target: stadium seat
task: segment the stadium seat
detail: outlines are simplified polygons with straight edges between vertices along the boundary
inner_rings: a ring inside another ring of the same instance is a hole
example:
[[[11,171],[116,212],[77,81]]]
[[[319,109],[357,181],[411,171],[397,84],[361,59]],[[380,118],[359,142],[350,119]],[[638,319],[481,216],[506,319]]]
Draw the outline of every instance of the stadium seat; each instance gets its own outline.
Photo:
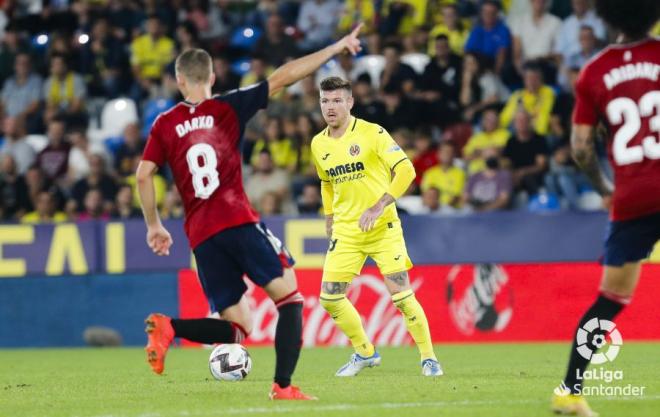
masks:
[[[230,36],[230,47],[247,50],[251,50],[254,46],[263,33],[260,28],[246,26],[237,28]]]
[[[251,67],[251,63],[250,59],[246,58],[245,58],[234,61],[231,65],[231,69],[237,74],[241,76],[245,75],[250,69]]]
[[[39,134],[31,134],[26,137],[26,142],[33,148],[36,153],[38,153],[45,148],[48,144],[48,140],[47,136]]]
[[[366,55],[359,58],[355,62],[355,74],[368,73],[371,78],[372,84],[374,88],[378,88],[380,84],[380,78],[385,64],[385,60],[384,56],[380,55]]]
[[[454,144],[456,151],[457,156],[462,156],[462,151],[467,142],[472,135],[472,125],[467,122],[461,122],[449,126],[444,129],[442,133],[442,140],[450,141]]]
[[[527,206],[529,211],[539,213],[555,212],[560,210],[561,208],[560,200],[556,194],[543,191],[531,197],[529,201]]]
[[[420,53],[410,53],[402,56],[401,59],[402,62],[412,67],[418,75],[423,74],[426,66],[430,61],[430,57],[428,55]]]
[[[154,122],[160,113],[166,111],[175,105],[175,101],[171,99],[161,98],[159,99],[155,99],[149,100],[146,104],[144,108],[143,115],[143,122],[142,129],[141,133],[143,138],[147,137]]]
[[[97,142],[103,142],[106,138],[121,135],[125,127],[130,123],[139,121],[137,111],[137,107],[134,101],[128,98],[119,98],[109,101],[104,105],[101,114],[101,118],[100,127],[96,128],[92,127],[87,131],[90,141]]]
[[[596,192],[592,190],[588,190],[581,193],[578,200],[578,208],[582,210],[589,211],[596,211],[603,210],[603,201],[601,196]]]

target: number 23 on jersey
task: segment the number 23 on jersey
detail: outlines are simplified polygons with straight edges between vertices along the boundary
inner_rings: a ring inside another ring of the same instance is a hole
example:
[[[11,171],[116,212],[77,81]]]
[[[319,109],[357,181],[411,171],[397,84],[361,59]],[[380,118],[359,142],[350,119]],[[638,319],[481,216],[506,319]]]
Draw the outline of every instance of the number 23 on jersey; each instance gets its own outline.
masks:
[[[642,96],[638,103],[628,97],[620,97],[613,100],[606,106],[607,116],[611,125],[623,124],[616,133],[613,140],[613,157],[617,165],[621,166],[641,162],[644,158],[653,159],[660,159],[660,110],[660,91],[650,91]],[[630,142],[637,136],[642,126],[641,117],[649,117],[649,130],[656,134],[643,137],[640,145],[629,146]]]

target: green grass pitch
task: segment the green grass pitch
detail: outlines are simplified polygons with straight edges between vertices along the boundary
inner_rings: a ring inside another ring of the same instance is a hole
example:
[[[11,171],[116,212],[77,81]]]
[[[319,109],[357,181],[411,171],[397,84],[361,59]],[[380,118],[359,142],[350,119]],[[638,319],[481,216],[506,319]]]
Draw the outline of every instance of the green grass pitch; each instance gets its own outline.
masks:
[[[333,376],[335,370],[347,360],[351,352],[348,348],[326,348],[304,349],[294,382],[321,398],[318,402],[272,402],[267,399],[274,362],[273,348],[250,348],[254,367],[246,380],[233,383],[212,380],[207,363],[209,349],[172,349],[169,354],[165,374],[160,377],[152,374],[144,360],[143,350],[135,348],[107,349],[36,349],[0,351],[0,417],[111,417],[313,416],[370,417],[464,416],[475,417],[551,416],[549,401],[553,388],[560,382],[568,352],[568,344],[542,344],[452,344],[435,346],[445,370],[445,376],[433,379],[421,377],[416,349],[412,347],[378,349],[383,357],[383,366],[366,370],[356,378],[342,379]],[[606,368],[624,371],[624,380],[612,384],[646,386],[644,397],[591,397],[590,404],[602,416],[660,416],[660,343],[625,343],[617,359]]]

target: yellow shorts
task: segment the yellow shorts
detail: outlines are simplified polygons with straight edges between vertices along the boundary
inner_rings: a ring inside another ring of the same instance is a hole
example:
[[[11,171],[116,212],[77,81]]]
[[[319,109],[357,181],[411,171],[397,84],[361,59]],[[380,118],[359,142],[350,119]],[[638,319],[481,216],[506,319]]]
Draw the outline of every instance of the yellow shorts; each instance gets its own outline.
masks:
[[[347,235],[341,233],[341,229],[333,231],[333,235],[331,239],[325,260],[322,280],[329,282],[350,282],[352,278],[360,273],[367,256],[371,257],[376,263],[382,275],[386,275],[409,270],[413,265],[408,255],[400,222],[396,221],[385,224],[381,227],[366,233]]]

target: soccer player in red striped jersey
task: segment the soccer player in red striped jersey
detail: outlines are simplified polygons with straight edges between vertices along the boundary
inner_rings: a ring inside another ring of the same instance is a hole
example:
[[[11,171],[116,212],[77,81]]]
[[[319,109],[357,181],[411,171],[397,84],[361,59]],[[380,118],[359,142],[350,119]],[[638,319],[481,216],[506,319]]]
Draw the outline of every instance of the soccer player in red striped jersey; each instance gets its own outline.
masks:
[[[153,177],[159,167],[169,163],[177,187],[182,197],[185,214],[185,230],[196,258],[199,278],[212,309],[220,314],[221,319],[173,319],[161,314],[151,314],[147,319],[148,344],[146,348],[148,362],[157,374],[163,373],[166,352],[175,336],[202,343],[239,343],[249,335],[252,324],[249,309],[244,294],[247,288],[243,280],[243,274],[264,290],[275,303],[279,313],[275,336],[276,368],[270,399],[314,400],[291,384],[291,378],[297,363],[302,342],[302,296],[298,293],[292,259],[281,243],[259,220],[259,216],[251,206],[244,191],[241,170],[241,150],[243,133],[247,122],[259,110],[267,106],[269,96],[312,73],[335,55],[346,52],[355,54],[361,49],[358,37],[361,25],[339,41],[317,52],[292,61],[277,69],[266,81],[219,96],[211,96],[211,88],[215,80],[210,55],[201,49],[188,50],[178,57],[175,64],[177,84],[185,100],[157,118],[151,130],[137,174],[138,190],[147,227],[147,243],[157,255],[168,255],[172,240],[159,218],[155,203]]]
[[[579,76],[576,86],[572,133],[572,146],[574,157],[611,210],[609,227],[603,260],[604,270],[599,296],[580,321],[571,352],[566,376],[552,398],[552,408],[557,412],[582,416],[595,416],[583,396],[583,375],[589,363],[600,363],[604,356],[596,351],[614,325],[612,321],[630,301],[640,277],[640,261],[648,257],[654,245],[660,238],[660,40],[649,37],[648,33],[660,16],[660,0],[596,0],[596,11],[614,31],[619,32],[618,42],[606,48],[585,65]],[[610,184],[599,168],[594,147],[595,128],[602,123],[607,131],[608,156],[614,172],[614,185]]]

